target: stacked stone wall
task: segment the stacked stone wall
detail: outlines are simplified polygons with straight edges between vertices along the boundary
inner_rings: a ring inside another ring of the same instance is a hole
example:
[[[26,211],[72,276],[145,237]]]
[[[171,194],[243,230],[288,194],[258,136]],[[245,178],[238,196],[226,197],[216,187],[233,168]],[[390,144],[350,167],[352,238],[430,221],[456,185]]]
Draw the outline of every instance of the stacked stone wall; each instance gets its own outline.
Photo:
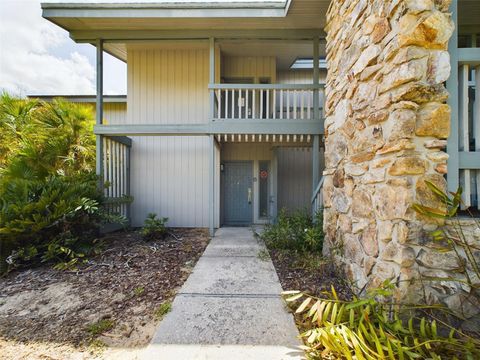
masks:
[[[326,236],[326,251],[332,254],[349,279],[361,290],[380,286],[384,280],[390,279],[398,285],[397,298],[407,301],[417,301],[426,294],[434,302],[440,301],[454,307],[458,299],[458,291],[449,284],[427,286],[425,294],[424,283],[414,281],[423,275],[434,276],[447,275],[456,270],[452,254],[442,254],[435,250],[428,236],[439,224],[420,217],[412,208],[414,202],[435,208],[442,207],[424,181],[432,182],[441,188],[446,188],[447,155],[445,149],[450,130],[450,109],[446,102],[448,94],[443,84],[450,76],[450,61],[447,45],[455,27],[448,11],[449,0],[336,0],[331,3],[327,16],[327,54],[328,72],[326,90],[326,164],[324,190],[324,228]]]

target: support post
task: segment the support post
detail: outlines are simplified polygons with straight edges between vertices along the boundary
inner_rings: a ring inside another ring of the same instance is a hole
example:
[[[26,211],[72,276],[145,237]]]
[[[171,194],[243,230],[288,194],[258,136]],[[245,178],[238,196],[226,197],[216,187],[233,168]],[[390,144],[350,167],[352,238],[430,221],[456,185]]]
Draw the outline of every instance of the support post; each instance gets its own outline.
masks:
[[[315,191],[317,188],[319,180],[319,170],[320,172],[319,165],[320,161],[319,157],[320,141],[320,136],[316,134],[313,138],[312,151],[312,167],[313,171],[312,178],[312,195],[313,197]]]
[[[215,61],[215,40],[212,36],[209,40],[209,55],[210,59],[209,64],[210,62],[209,75],[209,83],[214,85],[215,81],[215,70],[216,66]],[[210,89],[210,119],[214,120],[215,116],[215,91],[214,89]]]
[[[320,115],[319,90],[317,86],[319,83],[319,38],[316,36],[313,40],[313,84],[315,87],[313,91],[314,120],[319,122],[321,122]],[[320,127],[319,129],[319,134],[313,136],[312,151],[312,168],[313,172],[312,179],[312,196],[318,185],[319,177],[319,159],[320,137]]]
[[[211,236],[214,237],[215,227],[215,140],[214,135],[209,135],[209,231]],[[215,83],[215,40],[213,37],[209,39],[210,57],[209,80],[211,84]],[[210,93],[210,113],[211,119],[215,119],[215,90],[211,88]]]
[[[271,219],[273,220],[273,224],[277,222],[278,212],[278,148],[274,148],[273,153],[273,159],[271,172],[272,182],[272,191],[270,203],[271,203]]]
[[[450,135],[448,139],[447,147],[447,151],[449,155],[448,166],[447,183],[449,191],[456,191],[459,186],[459,106],[458,71],[458,21],[457,10],[458,0],[453,0],[450,6],[450,10],[452,14],[452,19],[455,25],[455,29],[450,39],[448,47],[451,61],[451,73],[449,78],[446,83],[449,94],[448,103],[451,109]]]
[[[103,121],[103,39],[97,39],[96,44],[96,125],[102,125]],[[103,189],[103,183],[104,181],[103,177],[104,173],[103,168],[104,165],[103,160],[103,135],[96,135],[96,173],[99,178],[99,185],[100,189]]]
[[[209,230],[211,237],[214,237],[215,229],[215,140],[214,135],[209,135],[209,170],[210,168],[209,175]]]

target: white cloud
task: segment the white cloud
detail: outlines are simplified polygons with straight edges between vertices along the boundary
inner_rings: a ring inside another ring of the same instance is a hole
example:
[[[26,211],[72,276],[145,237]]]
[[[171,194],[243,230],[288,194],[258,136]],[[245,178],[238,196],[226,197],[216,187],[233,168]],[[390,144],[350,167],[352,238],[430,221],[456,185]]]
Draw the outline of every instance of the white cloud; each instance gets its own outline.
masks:
[[[40,0],[0,0],[0,89],[19,95],[36,94],[95,94],[95,69],[93,65],[95,49],[91,46],[75,44],[68,36],[67,32],[41,17]],[[125,65],[117,60],[106,55],[104,60],[117,72],[111,76],[112,82],[105,76],[105,87],[106,93],[125,93]]]

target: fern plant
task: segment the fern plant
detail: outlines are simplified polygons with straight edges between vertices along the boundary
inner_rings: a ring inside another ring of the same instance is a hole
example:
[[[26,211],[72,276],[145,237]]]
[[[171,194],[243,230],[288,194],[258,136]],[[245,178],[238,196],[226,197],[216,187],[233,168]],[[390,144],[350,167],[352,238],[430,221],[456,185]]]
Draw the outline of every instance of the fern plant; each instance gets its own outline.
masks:
[[[402,359],[408,360],[417,359],[478,359],[480,355],[480,341],[467,335],[443,322],[423,316],[406,317],[405,311],[417,311],[427,307],[415,306],[411,307],[380,301],[391,296],[392,285],[385,283],[382,288],[371,291],[366,298],[343,301],[339,299],[333,287],[323,298],[313,297],[298,291],[289,291],[282,293],[288,303],[294,304],[295,313],[302,318],[302,325],[305,330],[301,335],[304,341],[303,347],[309,359],[345,359],[370,360],[387,359],[391,360]]]
[[[460,188],[455,192],[447,193],[431,182],[425,181],[426,185],[443,206],[439,209],[432,208],[419,204],[414,204],[413,207],[417,213],[429,218],[445,221],[449,220],[449,226],[442,226],[431,234],[431,238],[436,244],[435,250],[437,251],[450,253],[457,258],[457,263],[460,265],[456,272],[447,277],[423,277],[423,281],[429,281],[433,282],[442,281],[457,283],[459,288],[467,288],[461,285],[468,285],[469,292],[465,301],[470,301],[473,299],[480,299],[480,247],[468,239],[458,217],[458,212],[462,204],[462,189]],[[477,229],[480,229],[480,220],[467,210]],[[461,309],[456,309],[460,313]]]
[[[155,213],[149,213],[140,232],[143,238],[148,241],[159,239],[164,239],[167,233],[166,223],[167,223],[169,219],[164,217],[159,219]]]

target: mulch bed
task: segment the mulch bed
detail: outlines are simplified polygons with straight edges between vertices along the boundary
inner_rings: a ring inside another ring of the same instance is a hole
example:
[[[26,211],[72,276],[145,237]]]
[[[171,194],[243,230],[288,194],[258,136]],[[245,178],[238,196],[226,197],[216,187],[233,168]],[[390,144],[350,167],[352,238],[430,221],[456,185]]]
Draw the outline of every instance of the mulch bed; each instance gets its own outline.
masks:
[[[115,326],[110,330],[112,341],[120,346],[142,346],[148,344],[156,320],[154,314],[161,304],[172,299],[175,293],[184,282],[207,245],[209,237],[205,230],[182,229],[169,229],[172,235],[164,240],[145,242],[137,232],[120,232],[109,235],[103,239],[105,246],[103,251],[76,271],[57,271],[45,266],[33,269],[13,272],[0,279],[0,338],[6,341],[67,343],[76,346],[85,345],[93,339],[87,329],[88,325],[108,318]],[[150,333],[142,331],[142,327],[150,324]]]
[[[297,290],[318,297],[324,297],[324,291],[331,292],[331,286],[334,286],[335,290],[340,297],[348,300],[352,295],[350,287],[343,277],[336,272],[333,265],[330,260],[322,258],[320,254],[317,256],[309,254],[303,254],[284,250],[268,249],[282,286],[285,291],[290,290]]]

